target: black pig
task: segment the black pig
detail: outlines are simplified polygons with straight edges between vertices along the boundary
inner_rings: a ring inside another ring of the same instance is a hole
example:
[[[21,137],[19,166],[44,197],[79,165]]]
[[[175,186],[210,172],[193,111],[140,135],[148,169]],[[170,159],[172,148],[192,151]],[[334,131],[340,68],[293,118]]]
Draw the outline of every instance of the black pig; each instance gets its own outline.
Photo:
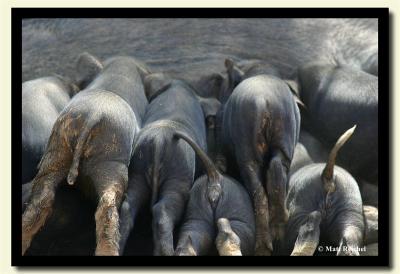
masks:
[[[255,223],[251,199],[243,186],[232,178],[220,174],[212,162],[205,153],[188,135],[177,132],[175,136],[184,139],[196,152],[202,161],[206,171],[205,175],[196,180],[190,193],[190,197],[186,211],[185,221],[180,230],[180,236],[175,255],[207,255],[215,242],[218,251],[220,255],[252,255],[254,251],[255,239]]]
[[[254,203],[256,226],[256,255],[271,254],[273,248],[272,244],[273,240],[281,238],[287,218],[287,213],[284,203],[286,195],[286,186],[291,162],[296,144],[299,137],[300,125],[300,113],[288,84],[275,76],[263,74],[248,78],[240,83],[233,91],[223,108],[217,116],[218,134],[217,141],[223,148],[222,153],[218,153],[216,164],[222,170],[226,170],[226,162],[228,166],[237,165],[242,179]],[[229,163],[226,159],[235,159],[235,163]]]
[[[169,79],[164,75],[149,75],[146,80],[147,91],[151,96],[152,100],[146,110],[143,128],[135,139],[135,145],[133,151],[132,163],[129,169],[129,183],[127,193],[121,208],[121,223],[120,228],[121,238],[120,245],[123,249],[134,224],[135,219],[140,208],[149,203],[152,207],[153,223],[154,255],[173,255],[174,251],[173,240],[173,233],[175,225],[180,221],[195,177],[196,167],[195,152],[183,141],[172,138],[177,130],[182,131],[189,135],[202,149],[206,149],[206,138],[205,119],[201,105],[197,98],[194,90],[182,81]]]
[[[307,107],[306,121],[310,131],[328,146],[333,146],[338,136],[353,125],[357,123],[357,131],[338,157],[338,164],[342,166],[359,180],[361,178],[371,183],[377,184],[378,178],[378,77],[357,69],[316,63],[312,63],[299,68],[298,74],[300,87],[300,95],[301,99]]]
[[[294,256],[309,256],[313,255],[318,244],[323,243],[337,248],[337,255],[359,255],[358,247],[362,247],[364,231],[364,221],[361,195],[356,181],[347,171],[335,165],[336,156],[340,148],[352,136],[355,126],[344,133],[339,139],[329,155],[328,163],[310,164],[300,169],[290,177],[289,189],[286,201],[286,205],[289,212],[289,218],[286,233],[286,252],[290,252]]]
[[[26,251],[35,235],[45,223],[52,210],[56,188],[66,180],[71,185],[76,183],[79,188],[97,203],[97,209],[95,214],[96,224],[96,255],[119,255],[118,211],[128,182],[128,166],[130,161],[134,138],[140,126],[147,102],[141,76],[135,60],[130,57],[114,57],[107,60],[103,65],[92,56],[86,53],[81,55],[78,61],[78,71],[83,73],[87,70],[89,78],[96,77],[88,86],[74,97],[61,113],[54,125],[45,153],[39,165],[39,172],[33,180],[32,192],[30,200],[22,217],[22,255]],[[96,76],[93,71],[99,72]]]

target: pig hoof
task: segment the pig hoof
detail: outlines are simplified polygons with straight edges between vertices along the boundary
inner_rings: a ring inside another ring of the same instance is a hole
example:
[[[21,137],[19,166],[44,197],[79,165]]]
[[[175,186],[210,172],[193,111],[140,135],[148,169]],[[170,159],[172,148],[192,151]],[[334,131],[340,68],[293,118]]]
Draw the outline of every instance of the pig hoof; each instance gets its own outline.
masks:
[[[98,256],[118,256],[119,254],[119,252],[117,248],[108,247],[105,247],[101,248],[97,248],[95,252],[95,255]]]
[[[272,242],[269,240],[264,240],[262,241],[258,241],[256,242],[255,253],[256,256],[271,256],[273,251]]]
[[[96,256],[119,256],[119,252],[111,251],[104,251],[106,252],[100,251],[96,251]]]
[[[29,249],[31,242],[32,239],[27,232],[23,233],[22,234],[22,256],[26,253],[27,249]]]
[[[174,256],[197,256],[196,252],[192,249],[177,249],[175,253],[174,252]]]
[[[22,241],[22,257],[26,252],[26,251],[29,247],[29,243],[25,241]]]
[[[272,225],[271,227],[271,231],[272,237],[273,239],[278,241],[283,240],[285,232],[285,224],[283,223],[279,223],[281,224]]]
[[[271,256],[272,252],[271,250],[265,247],[263,247],[257,246],[255,249],[255,256]]]
[[[174,254],[174,250],[170,248],[163,248],[159,249],[156,249],[154,252],[154,256],[173,256]]]

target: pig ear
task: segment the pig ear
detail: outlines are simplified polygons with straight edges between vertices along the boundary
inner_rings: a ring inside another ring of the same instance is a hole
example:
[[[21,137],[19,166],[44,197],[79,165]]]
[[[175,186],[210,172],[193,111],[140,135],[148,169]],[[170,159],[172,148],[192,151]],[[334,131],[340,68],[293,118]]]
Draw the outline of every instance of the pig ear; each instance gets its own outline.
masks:
[[[235,65],[234,61],[230,58],[226,58],[224,63],[227,70],[228,70],[232,69]]]
[[[200,76],[199,79],[192,82],[190,84],[195,90],[197,95],[201,96],[218,98],[220,96],[223,83],[224,79],[227,79],[220,73],[216,72],[212,72]]]
[[[234,91],[232,90],[242,81],[244,74],[244,73],[235,63],[231,58],[227,58],[226,60],[225,58],[225,66],[227,70],[229,82],[229,87],[230,91]]]
[[[220,94],[221,88],[223,84],[224,78],[224,76],[220,73],[213,73],[211,76],[209,81],[210,85],[210,89],[212,90],[211,95],[211,96],[218,97]]]
[[[288,86],[294,97],[295,101],[299,108],[307,110],[307,108],[305,104],[301,101],[299,92],[300,92],[299,86],[297,81],[293,80],[284,80],[284,81]]]
[[[99,59],[92,55],[87,52],[83,52],[85,53],[80,54],[77,61],[77,66],[76,64],[77,70],[76,81],[78,85],[81,89],[85,88],[97,75],[103,68],[103,64],[101,63]]]
[[[201,105],[204,115],[206,119],[211,116],[213,116],[215,117],[221,106],[221,103],[215,98],[206,98],[198,96],[199,101]]]
[[[152,73],[150,69],[143,63],[139,61],[135,60],[136,62],[136,66],[140,76],[142,80],[143,81],[144,81],[145,77]]]
[[[167,76],[163,73],[151,73],[153,74],[149,74],[145,77],[143,81],[144,83],[145,93],[148,100],[150,102],[156,97],[167,89],[172,82],[172,79]]]
[[[80,90],[77,84],[71,78],[64,76],[58,75],[60,74],[53,73],[52,75],[63,83],[68,88],[68,92],[71,97],[73,96],[80,91]]]

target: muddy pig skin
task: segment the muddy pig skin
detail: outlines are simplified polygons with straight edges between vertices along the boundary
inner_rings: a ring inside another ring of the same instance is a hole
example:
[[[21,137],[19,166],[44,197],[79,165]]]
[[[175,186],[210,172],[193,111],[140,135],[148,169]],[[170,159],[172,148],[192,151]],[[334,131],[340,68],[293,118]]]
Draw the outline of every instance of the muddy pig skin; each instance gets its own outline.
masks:
[[[309,256],[313,255],[319,243],[322,246],[328,245],[338,248],[337,255],[343,255],[352,256],[359,255],[358,247],[362,247],[364,234],[364,223],[363,208],[361,196],[357,183],[353,177],[345,170],[335,165],[335,161],[337,153],[340,148],[350,137],[353,133],[355,126],[341,136],[330,153],[329,158],[327,163],[310,164],[300,169],[290,177],[289,189],[286,201],[286,205],[289,212],[289,218],[285,236],[286,246],[284,255],[301,256]]]
[[[160,89],[156,91],[149,90],[149,94],[158,94],[147,107],[143,127],[135,139],[135,144],[133,152],[132,163],[129,168],[129,185],[121,209],[121,221],[120,230],[121,238],[120,245],[122,249],[132,229],[138,212],[144,206],[149,204],[152,209],[154,255],[173,255],[174,251],[173,240],[173,232],[176,225],[181,219],[189,196],[189,192],[194,182],[196,169],[196,155],[192,148],[185,142],[173,137],[175,132],[179,130],[189,135],[202,149],[206,150],[206,140],[205,117],[200,103],[197,98],[194,90],[182,81],[171,79],[166,82],[166,76],[151,77],[151,81],[159,83],[148,83],[147,87]]]
[[[44,226],[32,241],[31,245],[24,256],[91,256],[96,248],[95,221],[93,217],[96,209],[96,205],[92,203],[88,203],[87,198],[77,187],[71,187],[65,184],[57,189],[52,213]],[[128,240],[127,246],[123,255],[127,256],[144,255],[148,256],[152,254],[153,249],[152,244],[151,224],[150,215],[146,208],[138,217],[138,221]],[[23,184],[23,197],[30,192],[30,188],[33,183]]]
[[[78,92],[79,88],[71,81],[60,76],[50,76],[24,82],[22,86],[22,176],[21,180],[23,184],[27,183],[33,179],[37,172],[37,166],[44,152],[54,124],[60,113],[74,95]]]
[[[96,255],[119,255],[118,209],[121,205],[123,194],[127,188],[128,178],[128,166],[130,162],[134,138],[141,125],[141,121],[147,102],[141,77],[134,58],[128,57],[114,57],[109,59],[103,64],[93,56],[85,53],[79,57],[77,70],[82,73],[88,72],[88,78],[95,77],[86,88],[77,94],[63,110],[55,123],[44,155],[39,165],[39,172],[33,180],[32,194],[22,217],[22,254],[26,251],[35,235],[44,224],[51,213],[57,187],[66,181],[70,185],[76,185],[97,204],[95,216],[96,224]]]
[[[191,145],[201,159],[207,174],[197,179],[190,193],[190,197],[186,211],[184,222],[180,229],[180,234],[178,244],[175,255],[184,256],[188,256],[209,255],[215,244],[220,256],[250,255],[254,254],[255,238],[255,224],[252,203],[250,198],[246,190],[242,185],[232,178],[221,175],[207,155],[191,138],[184,134],[177,132],[176,137],[183,139]]]

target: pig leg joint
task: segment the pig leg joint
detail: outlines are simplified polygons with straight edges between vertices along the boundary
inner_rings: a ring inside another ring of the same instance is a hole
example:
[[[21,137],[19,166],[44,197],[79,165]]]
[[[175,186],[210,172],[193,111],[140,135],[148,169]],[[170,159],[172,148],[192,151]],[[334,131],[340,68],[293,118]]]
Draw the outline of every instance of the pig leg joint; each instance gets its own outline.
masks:
[[[153,224],[154,232],[155,252],[154,250],[155,255],[165,255],[169,256],[173,255],[174,251],[173,244],[173,222],[166,209],[166,205],[162,204],[156,204],[153,208]]]

